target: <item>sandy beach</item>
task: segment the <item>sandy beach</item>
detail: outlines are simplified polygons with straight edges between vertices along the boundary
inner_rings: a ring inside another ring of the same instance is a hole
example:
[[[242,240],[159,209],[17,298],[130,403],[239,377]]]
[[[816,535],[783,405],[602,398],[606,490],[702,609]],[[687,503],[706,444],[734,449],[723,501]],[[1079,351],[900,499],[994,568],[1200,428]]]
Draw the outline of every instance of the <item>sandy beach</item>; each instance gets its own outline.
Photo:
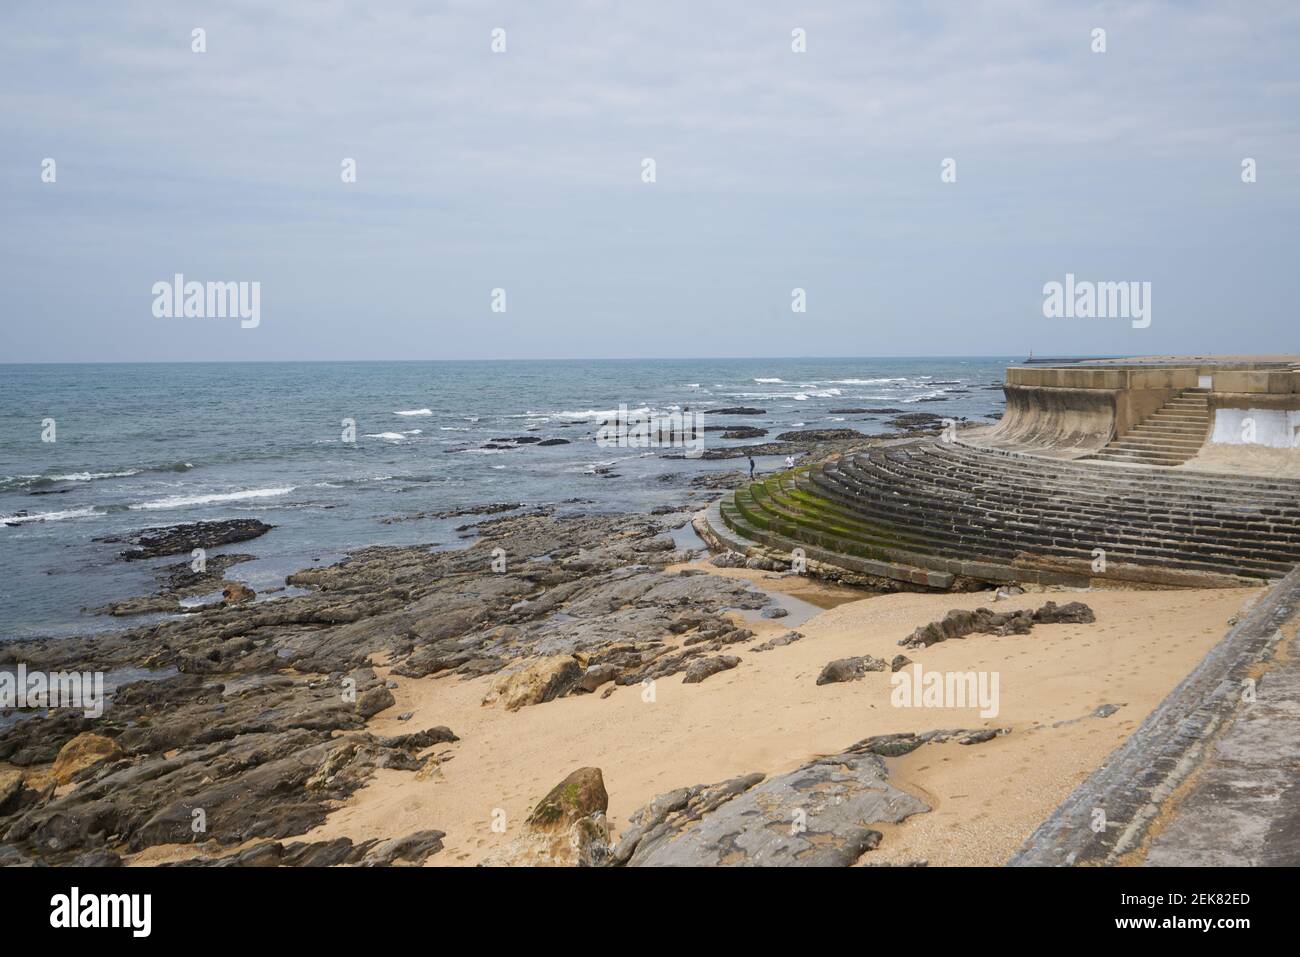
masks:
[[[516,829],[493,832],[494,814],[515,826],[555,784],[579,766],[599,766],[609,792],[609,820],[617,835],[633,811],[661,792],[756,771],[777,775],[870,735],[948,727],[1007,727],[1012,733],[977,747],[935,743],[889,763],[894,782],[934,808],[885,830],[885,840],[861,862],[1000,865],[1059,802],[1120,742],[1219,639],[1255,589],[1024,594],[996,603],[997,610],[1038,607],[1047,598],[1084,600],[1097,613],[1095,625],[1040,625],[1028,636],[977,635],[907,653],[928,669],[1000,672],[1001,713],[985,721],[972,710],[895,708],[890,705],[888,674],[869,674],[859,681],[817,687],[816,674],[828,660],[865,653],[888,659],[899,652],[898,639],[952,609],[993,605],[991,592],[956,595],[900,594],[857,598],[822,612],[798,626],[805,640],[761,654],[737,650],[743,664],[697,685],[683,685],[679,675],[657,681],[655,702],[644,701],[638,687],[620,687],[610,696],[568,697],[513,712],[480,704],[493,679],[398,679],[395,706],[371,720],[369,729],[378,735],[402,732],[397,714],[413,710],[412,725],[449,724],[463,739],[442,749],[442,766],[425,778],[384,770],[304,840],[384,837],[435,826],[446,831],[445,851],[428,861],[430,866],[473,865],[507,844]],[[843,589],[746,570],[710,570],[830,605],[854,594]],[[746,621],[758,642],[788,629],[782,621]],[[1089,716],[1105,704],[1123,705],[1108,719]]]

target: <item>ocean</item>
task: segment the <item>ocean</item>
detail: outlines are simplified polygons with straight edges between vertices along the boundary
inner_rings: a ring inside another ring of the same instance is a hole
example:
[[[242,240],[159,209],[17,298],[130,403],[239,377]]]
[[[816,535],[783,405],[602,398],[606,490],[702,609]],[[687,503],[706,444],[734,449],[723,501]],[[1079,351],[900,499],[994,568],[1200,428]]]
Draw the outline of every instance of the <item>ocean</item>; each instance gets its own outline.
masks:
[[[705,448],[770,441],[781,431],[802,428],[852,428],[870,434],[891,430],[887,415],[841,414],[836,408],[889,407],[979,420],[1002,408],[1001,380],[1013,358],[974,358],[476,361],[0,365],[0,640],[126,628],[148,619],[116,619],[82,610],[156,590],[155,571],[187,556],[128,562],[118,558],[124,544],[98,541],[155,526],[211,519],[259,518],[277,527],[261,538],[212,550],[255,555],[227,573],[257,590],[280,585],[291,570],[337,560],[350,550],[376,544],[466,545],[456,528],[474,517],[384,522],[389,517],[497,502],[554,505],[562,512],[627,512],[682,500],[682,484],[657,480],[663,474],[745,469],[745,460],[682,460],[680,449],[600,448],[595,431],[621,406],[658,415],[703,411],[706,425],[758,425],[770,431],[763,439],[725,440],[708,431]],[[766,409],[766,414],[709,418],[710,409],[744,405]],[[485,448],[518,437],[568,442]],[[760,472],[782,466],[780,457],[758,458]],[[355,421],[355,442],[343,442],[344,420]]]

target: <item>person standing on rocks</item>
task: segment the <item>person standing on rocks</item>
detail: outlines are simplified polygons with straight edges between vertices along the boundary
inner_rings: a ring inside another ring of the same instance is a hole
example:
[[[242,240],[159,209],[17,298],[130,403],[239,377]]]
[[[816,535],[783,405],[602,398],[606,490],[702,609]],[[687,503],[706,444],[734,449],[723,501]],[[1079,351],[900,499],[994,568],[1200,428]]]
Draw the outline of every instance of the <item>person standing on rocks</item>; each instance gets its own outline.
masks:
[[[755,462],[752,455],[747,456],[749,467],[749,478],[752,482],[755,476]]]

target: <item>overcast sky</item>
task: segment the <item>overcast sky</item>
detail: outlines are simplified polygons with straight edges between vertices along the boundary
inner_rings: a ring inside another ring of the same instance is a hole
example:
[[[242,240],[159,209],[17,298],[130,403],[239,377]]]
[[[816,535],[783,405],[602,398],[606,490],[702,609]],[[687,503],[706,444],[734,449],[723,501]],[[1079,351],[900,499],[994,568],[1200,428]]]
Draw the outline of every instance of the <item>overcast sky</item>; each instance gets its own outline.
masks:
[[[0,43],[0,361],[80,361],[1025,354],[1299,351],[1300,5],[1290,2],[1161,3],[927,2],[468,2],[62,2],[6,0]],[[1152,282],[1152,323],[1043,317],[1043,285],[1070,272],[1083,280]],[[153,317],[153,284],[178,272],[188,280],[261,282],[261,322]],[[806,289],[807,313],[791,312],[792,288]],[[507,312],[490,311],[492,289],[505,288]],[[356,159],[357,183],[341,182],[343,159]],[[954,158],[958,181],[941,183],[941,162]],[[1244,157],[1256,160],[1258,182],[1242,183]],[[192,53],[192,30],[205,29],[207,53]],[[656,183],[642,182],[642,159],[656,160]],[[491,52],[493,29],[505,29],[506,53]],[[56,160],[56,182],[41,182],[43,159]],[[791,51],[794,29],[806,30],[806,54]],[[1093,53],[1093,29],[1105,29],[1106,53]]]

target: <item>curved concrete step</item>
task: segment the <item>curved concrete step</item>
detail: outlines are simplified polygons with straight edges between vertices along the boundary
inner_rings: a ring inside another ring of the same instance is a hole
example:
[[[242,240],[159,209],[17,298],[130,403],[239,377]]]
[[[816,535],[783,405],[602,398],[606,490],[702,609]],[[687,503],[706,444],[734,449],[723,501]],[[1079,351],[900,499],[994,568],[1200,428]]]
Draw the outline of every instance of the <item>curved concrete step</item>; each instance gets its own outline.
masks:
[[[885,578],[937,587],[926,572],[983,582],[1028,581],[1083,585],[1097,577],[1180,585],[1222,586],[1247,584],[1281,577],[1300,561],[1300,482],[1157,470],[1138,464],[1124,471],[1100,463],[1052,462],[935,441],[872,450],[815,468],[784,473],[740,489],[719,507],[718,520],[748,540],[783,551],[812,547],[829,563],[851,559],[844,567]],[[1094,548],[1106,550],[1106,571],[1092,572]]]

